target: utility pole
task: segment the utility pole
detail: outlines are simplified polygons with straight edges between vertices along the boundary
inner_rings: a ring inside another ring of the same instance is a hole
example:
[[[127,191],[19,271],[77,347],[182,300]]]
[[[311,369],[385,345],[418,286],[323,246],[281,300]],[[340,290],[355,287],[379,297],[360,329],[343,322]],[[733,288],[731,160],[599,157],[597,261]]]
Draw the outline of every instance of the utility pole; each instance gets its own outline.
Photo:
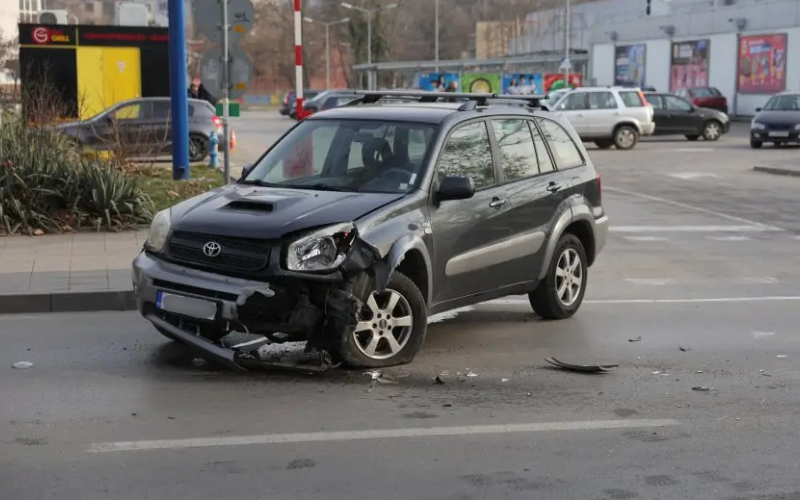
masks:
[[[368,9],[352,5],[346,2],[341,2],[341,6],[348,9],[359,11],[367,15],[368,33],[367,49],[368,53],[368,65],[370,68],[368,72],[368,90],[374,90],[375,84],[375,72],[372,68],[372,20],[373,14],[379,11],[393,9],[397,7],[397,4],[392,4],[372,9]]]
[[[571,31],[571,0],[566,0],[565,25],[565,57],[563,65],[564,69],[564,82],[567,87],[569,84],[569,75],[571,67],[570,53]]]
[[[309,17],[304,17],[303,20],[309,23],[323,25],[325,28],[325,42],[326,64],[326,90],[330,88],[330,27],[336,25],[347,23],[350,21],[350,18],[344,18],[337,21],[329,22],[325,22],[317,21]]]
[[[225,154],[224,159],[224,180],[225,184],[230,184],[230,137],[229,116],[230,86],[231,88],[230,77],[229,29],[228,8],[228,0],[219,0],[221,5],[221,13],[223,30],[222,35],[223,71],[222,97],[223,109],[223,114],[222,118],[224,141],[225,146],[224,150]]]
[[[172,143],[172,171],[174,180],[183,180],[188,179],[190,174],[189,167],[188,101],[187,84],[186,43],[186,19],[183,0],[169,0],[168,8],[169,20],[168,24],[169,66],[170,80]]]
[[[440,47],[440,39],[439,8],[439,0],[435,0],[435,60],[437,64],[435,70],[438,74],[439,70],[438,63],[440,59],[439,53]]]

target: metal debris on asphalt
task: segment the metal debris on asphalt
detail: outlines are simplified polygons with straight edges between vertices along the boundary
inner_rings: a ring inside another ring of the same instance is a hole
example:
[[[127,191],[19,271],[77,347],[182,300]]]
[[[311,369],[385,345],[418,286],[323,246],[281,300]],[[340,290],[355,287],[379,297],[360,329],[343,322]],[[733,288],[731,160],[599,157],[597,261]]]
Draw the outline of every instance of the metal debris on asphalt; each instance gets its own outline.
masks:
[[[466,375],[466,377],[472,378],[474,377],[478,377],[478,374],[477,374],[472,371],[468,369],[468,371]]]
[[[13,364],[12,366],[17,369],[25,369],[33,367],[33,363],[26,361],[21,361]]]
[[[434,379],[434,383],[438,385],[442,385],[446,383],[444,381],[439,374]]]
[[[692,349],[684,347],[679,347],[679,350],[683,352],[688,352]]]
[[[617,364],[606,364],[584,365],[571,364],[563,362],[553,357],[544,358],[547,362],[560,368],[572,371],[584,373],[601,373],[613,371],[620,366]]]
[[[642,337],[640,336],[637,337],[632,339],[627,340],[630,342],[638,342],[642,341]]]
[[[692,387],[693,392],[694,391],[703,392],[709,392],[715,389],[712,387],[698,386],[696,387]]]
[[[760,370],[760,373],[762,376],[771,377],[771,374],[768,373],[764,370]]]
[[[507,383],[511,380],[508,378],[502,378],[501,381],[501,383]]]

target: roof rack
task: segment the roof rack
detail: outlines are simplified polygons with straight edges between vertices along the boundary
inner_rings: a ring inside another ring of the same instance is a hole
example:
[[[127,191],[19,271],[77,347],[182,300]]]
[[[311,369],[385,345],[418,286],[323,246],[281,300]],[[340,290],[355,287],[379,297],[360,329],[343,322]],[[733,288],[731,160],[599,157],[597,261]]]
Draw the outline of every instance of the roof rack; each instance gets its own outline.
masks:
[[[523,104],[533,108],[542,108],[540,102],[547,97],[543,95],[504,95],[493,93],[434,92],[419,90],[403,90],[365,91],[357,90],[352,93],[360,97],[350,102],[345,106],[355,106],[361,104],[373,104],[383,100],[393,100],[414,101],[422,103],[443,102],[455,102],[466,101],[458,109],[462,111],[474,110],[479,106],[491,105],[491,101],[505,101],[509,104]]]

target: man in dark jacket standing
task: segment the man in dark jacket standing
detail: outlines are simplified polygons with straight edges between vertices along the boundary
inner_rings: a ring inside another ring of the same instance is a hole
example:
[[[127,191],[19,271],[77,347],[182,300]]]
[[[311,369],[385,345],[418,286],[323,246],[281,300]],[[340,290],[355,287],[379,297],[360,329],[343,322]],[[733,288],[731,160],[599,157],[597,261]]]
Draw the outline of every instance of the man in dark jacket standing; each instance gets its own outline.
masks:
[[[203,85],[199,78],[192,79],[192,81],[188,90],[188,98],[195,99],[204,100],[208,102],[215,107],[218,101]]]

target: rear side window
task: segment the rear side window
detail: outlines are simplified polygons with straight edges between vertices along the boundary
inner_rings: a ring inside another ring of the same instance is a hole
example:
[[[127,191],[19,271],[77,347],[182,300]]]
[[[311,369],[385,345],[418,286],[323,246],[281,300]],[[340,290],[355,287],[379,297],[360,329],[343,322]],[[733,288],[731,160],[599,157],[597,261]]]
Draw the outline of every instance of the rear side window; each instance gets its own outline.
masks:
[[[501,164],[506,180],[513,181],[538,175],[539,171],[533,140],[526,120],[498,119],[492,121],[492,126],[501,156]]]
[[[664,109],[664,105],[663,98],[661,95],[652,94],[648,94],[646,97],[649,104],[655,109]]]
[[[165,120],[169,120],[171,112],[171,103],[168,101],[154,101],[152,108],[152,119],[160,120],[161,119]],[[189,106],[190,114],[193,107]]]
[[[644,103],[638,91],[620,91],[619,94],[624,104],[628,107],[643,107]]]
[[[617,101],[612,93],[603,91],[604,92],[593,92],[589,94],[589,109],[617,109]]]
[[[583,158],[580,152],[566,130],[559,124],[552,120],[541,118],[536,118],[547,141],[550,145],[551,150],[557,157],[562,168],[570,168],[580,166],[584,164]]]
[[[690,90],[693,97],[704,98],[713,97],[717,97],[721,96],[720,92],[715,88],[698,88]]]

